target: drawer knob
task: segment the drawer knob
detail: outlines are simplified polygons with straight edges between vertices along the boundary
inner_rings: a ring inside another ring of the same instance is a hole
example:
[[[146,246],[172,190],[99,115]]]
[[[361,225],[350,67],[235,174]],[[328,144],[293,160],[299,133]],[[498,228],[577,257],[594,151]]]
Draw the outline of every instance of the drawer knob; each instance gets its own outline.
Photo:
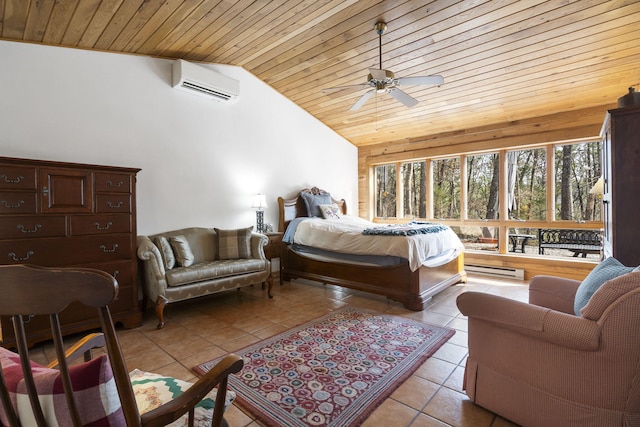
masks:
[[[101,225],[97,222],[94,223],[94,226],[99,230],[108,230],[112,224],[110,221],[106,223],[105,226],[99,226]]]
[[[107,180],[107,183],[109,187],[114,188],[119,188],[125,183],[122,181],[118,181],[118,182],[114,184],[111,180]]]
[[[1,203],[5,208],[20,208],[25,203],[24,200],[20,200],[14,204],[9,204],[11,203],[6,200],[2,200]]]
[[[111,249],[106,249],[108,248],[104,245],[100,245],[100,247],[99,247],[103,252],[108,253],[112,253],[116,251],[118,247],[118,244],[114,244]]]
[[[15,261],[24,261],[29,259],[32,254],[33,256],[34,252],[32,251],[27,251],[25,257],[19,257],[13,252],[11,252],[7,255]]]
[[[17,176],[17,177],[12,179],[5,174],[0,175],[0,176],[4,181],[6,183],[16,184],[21,182],[24,178],[24,176]]]
[[[111,201],[107,201],[107,203],[108,207],[113,208],[120,208],[123,204],[123,202],[121,201],[115,202],[115,203]]]
[[[35,224],[32,229],[28,229],[23,225],[18,225],[17,228],[23,233],[35,233],[43,226],[40,224]]]

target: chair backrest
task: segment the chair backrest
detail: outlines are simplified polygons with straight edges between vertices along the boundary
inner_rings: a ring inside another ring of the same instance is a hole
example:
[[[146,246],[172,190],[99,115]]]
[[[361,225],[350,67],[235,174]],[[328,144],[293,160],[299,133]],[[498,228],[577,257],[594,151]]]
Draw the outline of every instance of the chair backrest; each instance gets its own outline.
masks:
[[[59,313],[72,303],[77,302],[89,307],[95,307],[100,321],[107,351],[108,359],[122,407],[122,414],[128,426],[140,425],[141,419],[135,402],[135,398],[122,352],[120,348],[108,306],[118,296],[118,285],[116,280],[108,274],[99,270],[74,268],[47,268],[22,265],[0,266],[0,287],[3,293],[0,302],[0,316],[10,316],[13,323],[19,357],[19,362],[34,418],[33,422],[40,426],[48,425],[38,395],[34,379],[34,371],[39,368],[30,361],[25,330],[25,322],[33,315],[48,316],[51,324],[52,335],[59,372],[59,381],[61,382],[69,412],[65,417],[76,426],[83,425],[74,393],[68,363],[66,358],[59,317]],[[21,425],[12,403],[11,393],[0,368],[0,400],[8,423],[13,426]]]

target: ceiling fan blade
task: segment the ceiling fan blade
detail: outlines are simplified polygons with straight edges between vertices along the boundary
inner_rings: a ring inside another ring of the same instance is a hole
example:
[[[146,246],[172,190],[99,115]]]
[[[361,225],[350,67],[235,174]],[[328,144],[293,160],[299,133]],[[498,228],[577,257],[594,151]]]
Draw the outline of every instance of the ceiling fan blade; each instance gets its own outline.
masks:
[[[396,88],[389,88],[388,91],[389,95],[406,106],[408,107],[412,107],[418,104],[418,100],[417,100],[401,90]]]
[[[358,100],[350,109],[349,111],[355,111],[361,108],[368,99],[375,94],[375,90],[371,89],[363,94]]]
[[[400,85],[440,85],[444,84],[444,78],[439,75],[433,75],[429,76],[424,76],[404,77],[395,79],[395,84]]]

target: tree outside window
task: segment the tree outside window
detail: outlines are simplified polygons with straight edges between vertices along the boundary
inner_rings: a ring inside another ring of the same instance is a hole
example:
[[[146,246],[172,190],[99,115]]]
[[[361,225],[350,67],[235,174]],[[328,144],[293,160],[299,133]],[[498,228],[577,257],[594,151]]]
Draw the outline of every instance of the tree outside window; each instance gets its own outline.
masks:
[[[597,194],[589,193],[602,174],[601,165],[601,147],[599,142],[583,143],[559,146],[555,148],[556,186],[555,203],[556,207],[555,211],[556,219],[560,220],[585,221],[601,221],[601,204]]]
[[[467,206],[469,219],[499,219],[499,153],[492,153],[490,154],[473,155],[467,157]]]
[[[460,178],[461,174],[460,167],[460,157],[454,158],[432,160],[433,198],[433,217],[437,219],[460,219]]]
[[[546,177],[547,165],[545,148],[539,148],[507,152],[507,198],[509,218],[523,221],[534,220],[546,220]]]
[[[396,217],[396,164],[390,164],[388,165],[380,165],[375,167],[375,207],[376,205],[375,214],[376,216],[381,218]]]
[[[426,199],[427,195],[426,184],[426,161],[420,161],[422,162],[402,163],[401,169],[403,196],[403,212],[405,217],[412,218],[427,218],[426,207]]]

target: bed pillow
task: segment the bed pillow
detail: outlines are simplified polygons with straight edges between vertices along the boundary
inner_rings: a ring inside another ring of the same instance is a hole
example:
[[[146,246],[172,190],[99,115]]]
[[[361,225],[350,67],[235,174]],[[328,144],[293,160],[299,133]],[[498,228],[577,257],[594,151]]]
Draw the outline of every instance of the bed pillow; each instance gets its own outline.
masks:
[[[251,248],[250,241],[253,228],[252,226],[247,228],[239,229],[226,230],[214,228],[217,238],[218,259],[222,260],[235,259],[246,259],[251,258]]]
[[[181,235],[169,237],[169,242],[172,248],[175,255],[177,265],[184,267],[187,267],[193,264],[195,258],[192,252],[189,244],[185,236]]]
[[[322,204],[318,206],[321,211],[322,215],[323,218],[328,219],[339,219],[342,217],[342,213],[340,208],[338,205],[334,204],[326,205],[328,204]]]
[[[108,356],[104,354],[87,362],[75,365],[69,367],[70,378],[72,383],[79,413],[83,425],[125,425],[124,416]],[[35,383],[43,410],[49,425],[73,425],[70,419],[59,370],[41,366],[32,362]],[[23,426],[36,425],[29,401],[20,364],[19,355],[0,347],[0,358],[3,374],[19,418]],[[0,406],[0,418],[4,426],[9,425],[2,404]]]
[[[188,388],[193,384],[177,379],[134,369],[130,374],[130,378],[134,392],[138,408],[141,414],[148,412],[181,395]],[[194,425],[199,426],[211,425],[211,423],[217,390],[215,387],[202,401],[195,406],[194,415]],[[227,390],[224,407],[225,410],[232,403],[236,396],[233,391]],[[188,413],[170,425],[187,425]]]
[[[301,195],[306,205],[307,211],[309,217],[322,217],[322,213],[320,209],[320,205],[329,205],[333,203],[330,193],[322,192],[318,194],[314,194],[309,192],[300,192]]]
[[[607,281],[633,271],[635,267],[626,267],[615,258],[609,257],[598,264],[587,276],[581,283],[577,289],[574,301],[574,311],[577,316],[581,316],[581,309],[586,305],[593,294]]]
[[[158,236],[154,239],[154,243],[158,248],[160,252],[163,263],[166,270],[170,270],[175,267],[176,260],[173,251],[169,242],[166,237],[162,236]]]

